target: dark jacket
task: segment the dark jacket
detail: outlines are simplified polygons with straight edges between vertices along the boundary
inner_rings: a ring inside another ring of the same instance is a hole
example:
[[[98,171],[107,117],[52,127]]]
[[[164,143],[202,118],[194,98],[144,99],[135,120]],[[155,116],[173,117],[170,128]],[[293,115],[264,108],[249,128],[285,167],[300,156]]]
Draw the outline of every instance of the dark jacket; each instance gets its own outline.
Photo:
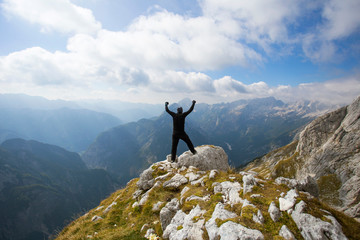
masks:
[[[186,116],[192,112],[194,108],[195,104],[195,102],[194,101],[192,105],[187,112],[179,113],[175,113],[169,110],[167,105],[165,105],[166,112],[167,112],[172,116],[173,120],[173,134],[180,134],[185,132],[185,120]]]

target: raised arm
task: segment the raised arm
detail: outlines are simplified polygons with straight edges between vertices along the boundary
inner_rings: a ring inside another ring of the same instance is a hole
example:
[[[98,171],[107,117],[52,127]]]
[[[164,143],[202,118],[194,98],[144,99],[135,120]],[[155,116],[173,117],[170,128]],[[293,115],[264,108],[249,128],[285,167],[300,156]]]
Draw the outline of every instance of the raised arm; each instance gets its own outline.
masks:
[[[170,114],[171,116],[175,115],[175,113],[169,110],[168,107],[169,103],[167,102],[165,102],[165,108],[166,112]]]
[[[187,112],[184,113],[185,117],[186,116],[192,112],[194,108],[196,102],[194,99],[192,102],[192,105]]]

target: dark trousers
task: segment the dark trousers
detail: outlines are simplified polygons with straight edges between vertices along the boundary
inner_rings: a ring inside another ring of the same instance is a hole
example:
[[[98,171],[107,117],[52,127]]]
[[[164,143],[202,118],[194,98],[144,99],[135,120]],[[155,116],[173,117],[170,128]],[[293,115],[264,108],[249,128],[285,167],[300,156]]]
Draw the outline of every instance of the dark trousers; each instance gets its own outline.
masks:
[[[184,141],[185,142],[192,153],[195,153],[195,150],[193,145],[190,139],[186,133],[184,132],[182,133],[173,133],[172,138],[172,142],[171,159],[173,161],[175,161],[176,157],[176,155],[178,143],[180,139]]]

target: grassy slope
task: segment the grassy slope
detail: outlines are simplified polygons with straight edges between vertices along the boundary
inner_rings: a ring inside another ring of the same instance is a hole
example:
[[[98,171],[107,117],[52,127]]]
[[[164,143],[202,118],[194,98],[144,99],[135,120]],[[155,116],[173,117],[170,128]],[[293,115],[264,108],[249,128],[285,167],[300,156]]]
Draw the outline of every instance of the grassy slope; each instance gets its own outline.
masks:
[[[223,201],[220,193],[214,195],[212,183],[216,182],[231,181],[236,181],[242,184],[242,175],[233,171],[227,172],[221,172],[213,179],[205,178],[205,186],[198,185],[194,187],[189,183],[182,186],[176,190],[167,190],[160,186],[151,191],[148,200],[145,205],[133,208],[132,206],[136,200],[131,195],[137,190],[136,183],[139,179],[134,179],[128,183],[126,187],[114,193],[108,198],[101,202],[99,208],[93,209],[70,224],[58,235],[58,240],[69,239],[143,239],[147,228],[141,232],[142,225],[148,224],[148,228],[153,228],[158,236],[162,236],[162,231],[159,216],[159,211],[152,211],[152,206],[159,201],[164,202],[162,206],[176,196],[179,200],[181,191],[186,185],[191,189],[184,194],[185,199],[189,196],[194,195],[202,197],[210,194],[210,200],[205,202],[203,201],[186,201],[180,206],[183,211],[187,213],[196,205],[200,205],[201,209],[205,209],[206,213],[200,217],[209,220],[216,205],[219,201]],[[263,225],[256,223],[252,220],[252,214],[255,210],[250,207],[242,208],[241,204],[236,204],[232,206],[226,205],[227,209],[234,212],[239,216],[234,219],[230,219],[223,221],[218,221],[219,225],[230,220],[241,224],[249,228],[260,230],[264,235],[265,239],[282,239],[278,234],[281,226],[285,224],[293,233],[297,239],[302,239],[300,232],[290,215],[285,212],[283,212],[279,222],[274,223],[271,219],[267,211],[270,203],[274,201],[278,207],[279,205],[278,199],[282,191],[286,193],[289,189],[283,185],[277,185],[271,181],[262,181],[260,186],[255,186],[252,192],[244,195],[241,190],[239,193],[243,199],[247,199],[259,209],[261,210],[265,220]],[[307,212],[317,217],[325,220],[324,213],[321,209],[331,212],[343,226],[343,230],[349,239],[360,239],[360,223],[342,214],[319,202],[317,199],[311,198],[306,194],[301,193],[297,201],[303,200],[308,204]],[[154,167],[154,177],[165,174],[163,170]],[[116,203],[108,213],[103,213],[104,209],[115,201]],[[91,221],[95,215],[104,218],[97,221]],[[261,197],[251,198],[251,194],[261,194]],[[171,176],[161,181],[169,180]],[[203,239],[207,238],[206,231]],[[186,171],[180,173],[185,175]],[[192,221],[198,221],[198,218]],[[181,229],[182,225],[177,228]]]

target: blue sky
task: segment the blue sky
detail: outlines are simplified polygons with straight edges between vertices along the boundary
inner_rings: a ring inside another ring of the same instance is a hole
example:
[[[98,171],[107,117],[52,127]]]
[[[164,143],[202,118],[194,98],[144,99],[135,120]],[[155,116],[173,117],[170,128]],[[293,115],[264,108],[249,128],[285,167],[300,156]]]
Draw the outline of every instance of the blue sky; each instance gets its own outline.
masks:
[[[360,0],[298,0],[254,0],[250,1],[230,0],[219,1],[213,0],[184,1],[152,0],[2,0],[0,7],[0,93],[22,93],[56,99],[117,99],[125,101],[160,103],[165,101],[174,102],[186,97],[209,103],[234,101],[238,99],[273,96],[284,101],[317,100],[343,104],[350,103],[360,92]]]

